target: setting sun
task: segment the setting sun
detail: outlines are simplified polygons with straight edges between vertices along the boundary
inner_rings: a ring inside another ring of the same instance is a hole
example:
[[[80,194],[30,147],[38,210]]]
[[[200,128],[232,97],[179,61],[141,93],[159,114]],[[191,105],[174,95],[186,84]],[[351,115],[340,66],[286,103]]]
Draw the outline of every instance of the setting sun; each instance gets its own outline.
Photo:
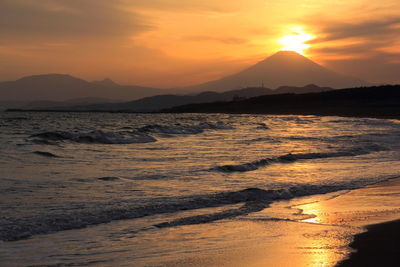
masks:
[[[293,51],[304,55],[304,50],[310,47],[311,46],[305,42],[309,41],[315,37],[311,35],[304,32],[303,32],[302,28],[298,27],[295,27],[290,30],[292,30],[292,34],[285,36],[280,39],[279,38],[279,42],[282,46],[281,50],[288,51]]]

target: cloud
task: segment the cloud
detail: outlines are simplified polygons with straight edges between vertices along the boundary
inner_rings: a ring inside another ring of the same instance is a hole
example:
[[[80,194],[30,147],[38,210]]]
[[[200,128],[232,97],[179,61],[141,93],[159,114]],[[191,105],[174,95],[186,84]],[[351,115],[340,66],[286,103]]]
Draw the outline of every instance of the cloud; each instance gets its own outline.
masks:
[[[367,58],[362,58],[355,60],[331,60],[326,62],[327,66],[339,72],[344,73],[351,74],[373,83],[384,84],[390,83],[395,84],[400,84],[400,55],[378,54]],[[398,63],[392,62],[390,61],[396,61],[396,59]]]
[[[221,2],[213,0],[198,0],[194,1],[188,0],[183,1],[175,0],[126,0],[122,0],[126,7],[131,7],[135,9],[146,9],[166,11],[180,12],[197,13],[205,13],[220,14],[236,12],[238,11],[237,4],[238,3],[232,2],[228,4]]]
[[[394,17],[390,18],[375,20],[370,20],[357,23],[341,23],[329,21],[322,22],[318,27],[320,32],[323,36],[312,41],[309,43],[318,43],[323,42],[340,40],[352,38],[360,38],[368,40],[373,40],[377,38],[390,38],[392,39],[398,37],[400,33],[400,17]]]
[[[341,21],[323,20],[316,24],[311,24],[311,19],[308,25],[313,25],[315,30],[320,37],[309,42],[311,44],[310,53],[324,61],[327,66],[337,71],[357,76],[368,81],[379,83],[400,83],[400,16],[389,16],[381,19],[373,18],[351,23],[346,23]]]
[[[131,36],[146,31],[151,30],[153,26],[141,16],[120,7],[120,1],[98,0],[57,0],[2,0],[0,3],[0,37],[4,40],[14,41],[19,40],[55,39],[78,38],[111,37]]]
[[[380,40],[371,40],[368,42],[359,42],[348,44],[331,45],[316,47],[312,48],[312,52],[320,54],[351,55],[357,55],[361,54],[365,55],[372,54],[372,51],[376,51],[384,47],[389,46],[393,43],[389,40],[384,39]]]
[[[184,38],[184,40],[199,42],[203,42],[203,41],[207,42],[211,41],[212,42],[216,42],[225,44],[236,45],[249,43],[247,42],[249,41],[243,38],[233,37],[221,37],[211,36],[199,35],[197,36],[189,36]]]

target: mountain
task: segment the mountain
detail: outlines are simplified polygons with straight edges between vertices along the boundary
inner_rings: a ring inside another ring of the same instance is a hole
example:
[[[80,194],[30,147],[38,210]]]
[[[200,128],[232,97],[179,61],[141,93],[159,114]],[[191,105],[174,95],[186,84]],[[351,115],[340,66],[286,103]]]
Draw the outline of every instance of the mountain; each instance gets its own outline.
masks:
[[[333,72],[317,64],[296,52],[281,51],[254,65],[236,74],[224,78],[199,85],[183,88],[170,89],[166,90],[132,85],[120,85],[108,78],[101,81],[89,82],[66,74],[52,74],[28,76],[15,81],[0,82],[0,99],[3,105],[17,106],[15,101],[23,101],[26,105],[26,101],[64,101],[71,99],[92,97],[103,98],[111,100],[134,100],[157,95],[189,93],[193,94],[203,92],[223,92],[247,88],[261,88],[265,86],[269,88],[278,88],[274,93],[282,93],[293,92],[293,87],[298,87],[298,93],[312,92],[321,90],[321,87],[328,87],[339,88],[360,86],[367,83],[360,80]],[[245,97],[251,97],[249,89]]]
[[[282,86],[303,86],[309,84],[315,84],[319,86],[324,86],[336,88],[346,88],[367,85],[367,83],[361,80],[334,72],[322,66],[295,52],[289,51],[280,51],[260,62],[240,72],[223,78],[198,85],[182,88],[182,89],[193,92],[208,91],[215,91],[220,92],[247,87],[258,87],[262,84],[270,88],[276,88]]]
[[[387,85],[385,86],[364,87],[335,90],[326,92],[299,94],[290,94],[266,95],[238,101],[207,103],[185,105],[165,110],[162,112],[177,113],[238,113],[254,114],[317,115],[344,116],[358,117],[393,118],[400,119],[400,85]]]
[[[243,89],[230,91],[222,93],[212,92],[204,92],[194,95],[175,95],[171,94],[167,95],[158,95],[127,102],[109,103],[86,105],[69,105],[49,107],[43,106],[43,108],[39,107],[29,108],[23,107],[23,109],[59,110],[90,111],[118,111],[141,112],[153,112],[159,110],[192,103],[205,103],[219,101],[230,101],[234,99],[241,99],[273,93],[273,90],[266,88],[245,88]]]
[[[46,109],[63,107],[68,106],[86,105],[103,104],[112,103],[117,101],[113,100],[115,101],[108,99],[104,98],[90,97],[85,97],[83,98],[77,98],[64,101],[49,101],[47,100],[26,102],[19,105],[19,108],[28,109]]]
[[[116,103],[107,103],[87,105],[59,105],[51,107],[48,106],[27,108],[27,106],[23,107],[25,109],[57,110],[80,111],[117,111],[140,112],[152,112],[177,106],[196,103],[207,103],[221,101],[237,101],[258,96],[276,94],[283,90],[286,93],[309,92],[320,92],[329,90],[333,90],[330,88],[323,88],[313,85],[309,85],[304,87],[282,87],[277,90],[262,87],[258,88],[246,88],[237,90],[233,90],[221,93],[213,92],[204,92],[194,95],[160,95],[148,97],[133,101]]]
[[[116,86],[120,86],[120,85],[116,83],[112,80],[110,78],[106,78],[100,81],[94,81],[91,83],[103,86],[113,87]]]
[[[41,101],[45,100],[50,101],[64,101],[70,99],[93,97],[100,98],[105,98],[114,100],[129,99],[137,99],[152,95],[165,94],[165,90],[153,88],[130,85],[126,86],[119,85],[108,79],[98,82],[89,82],[69,75],[61,74],[47,74],[43,75],[37,75],[24,77],[15,81],[0,82],[0,99],[3,101]]]

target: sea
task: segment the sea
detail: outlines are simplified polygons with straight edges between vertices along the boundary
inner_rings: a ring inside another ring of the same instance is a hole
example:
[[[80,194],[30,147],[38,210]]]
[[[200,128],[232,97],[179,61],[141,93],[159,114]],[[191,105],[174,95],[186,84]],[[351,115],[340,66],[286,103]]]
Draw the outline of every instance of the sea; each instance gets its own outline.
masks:
[[[400,176],[400,120],[383,119],[281,115],[189,114],[70,113],[56,112],[0,112],[0,266],[254,266],[240,262],[244,250],[248,256],[254,244],[270,244],[263,249],[263,258],[276,257],[277,253],[267,250],[277,245],[289,232],[305,236],[311,224],[303,222],[311,216],[282,203],[295,202],[299,205],[311,200],[331,198],[355,189]],[[334,260],[322,262],[302,262],[303,266],[333,266]],[[330,248],[340,255],[346,255],[346,244]],[[348,240],[344,234],[328,238]]]

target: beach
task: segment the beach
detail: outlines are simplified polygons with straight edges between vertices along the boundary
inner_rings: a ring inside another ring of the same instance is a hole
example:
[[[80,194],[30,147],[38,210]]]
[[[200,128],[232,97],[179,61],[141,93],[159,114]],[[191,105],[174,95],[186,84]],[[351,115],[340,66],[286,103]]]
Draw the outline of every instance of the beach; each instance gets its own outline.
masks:
[[[264,213],[270,213],[272,209],[277,210],[286,208],[302,210],[299,215],[310,215],[309,217],[294,223],[289,221],[282,224],[282,229],[274,234],[282,235],[273,243],[255,241],[251,243],[243,243],[240,249],[227,249],[222,253],[198,256],[189,261],[177,262],[167,266],[250,266],[254,267],[269,266],[283,267],[290,266],[314,266],[357,267],[398,266],[399,258],[399,248],[398,244],[400,219],[400,179],[397,178],[340,194],[327,199],[311,198],[299,199],[277,203],[271,208],[244,219],[240,224],[262,218]],[[259,223],[248,224],[254,236],[262,236],[269,232],[267,219],[261,229]],[[312,202],[308,204],[297,206],[296,202]]]
[[[397,220],[376,224],[370,225],[366,227],[367,231],[356,235],[353,241],[350,245],[355,251],[350,254],[349,258],[338,264],[337,267],[355,267],[384,266],[391,267],[398,266],[400,258],[400,248],[398,242],[400,235],[400,225],[399,214],[390,216],[390,218]],[[394,190],[391,188],[387,191],[392,191],[393,198],[391,200],[395,201],[396,196],[398,200],[400,191],[398,189]],[[393,181],[395,184],[394,186],[398,188],[399,180]]]
[[[355,240],[351,243],[351,247],[357,250],[357,251],[351,254],[349,259],[345,260],[336,266],[341,267],[358,267],[381,266],[394,267],[399,265],[400,256],[399,251],[400,253],[398,241],[400,237],[400,220],[374,225],[367,227],[367,232],[355,236]]]
[[[330,267],[347,258],[353,250],[349,246],[354,236],[366,231],[366,226],[399,219],[399,182],[399,141],[400,122],[394,120],[309,116],[287,116],[208,114],[120,114],[98,113],[21,113],[1,113],[1,121],[0,182],[0,259],[3,266],[128,266],[259,267],[263,266]]]
[[[316,212],[316,217],[310,219],[310,221],[321,223],[339,224],[343,225],[360,227],[363,232],[356,234],[350,246],[353,250],[347,259],[337,265],[337,267],[370,266],[398,266],[399,258],[399,246],[398,246],[400,223],[400,203],[399,199],[400,191],[400,179],[395,179],[383,182],[368,186],[364,188],[355,190],[331,200],[312,204],[303,208],[312,210],[316,206],[320,205],[324,207],[324,211]]]

